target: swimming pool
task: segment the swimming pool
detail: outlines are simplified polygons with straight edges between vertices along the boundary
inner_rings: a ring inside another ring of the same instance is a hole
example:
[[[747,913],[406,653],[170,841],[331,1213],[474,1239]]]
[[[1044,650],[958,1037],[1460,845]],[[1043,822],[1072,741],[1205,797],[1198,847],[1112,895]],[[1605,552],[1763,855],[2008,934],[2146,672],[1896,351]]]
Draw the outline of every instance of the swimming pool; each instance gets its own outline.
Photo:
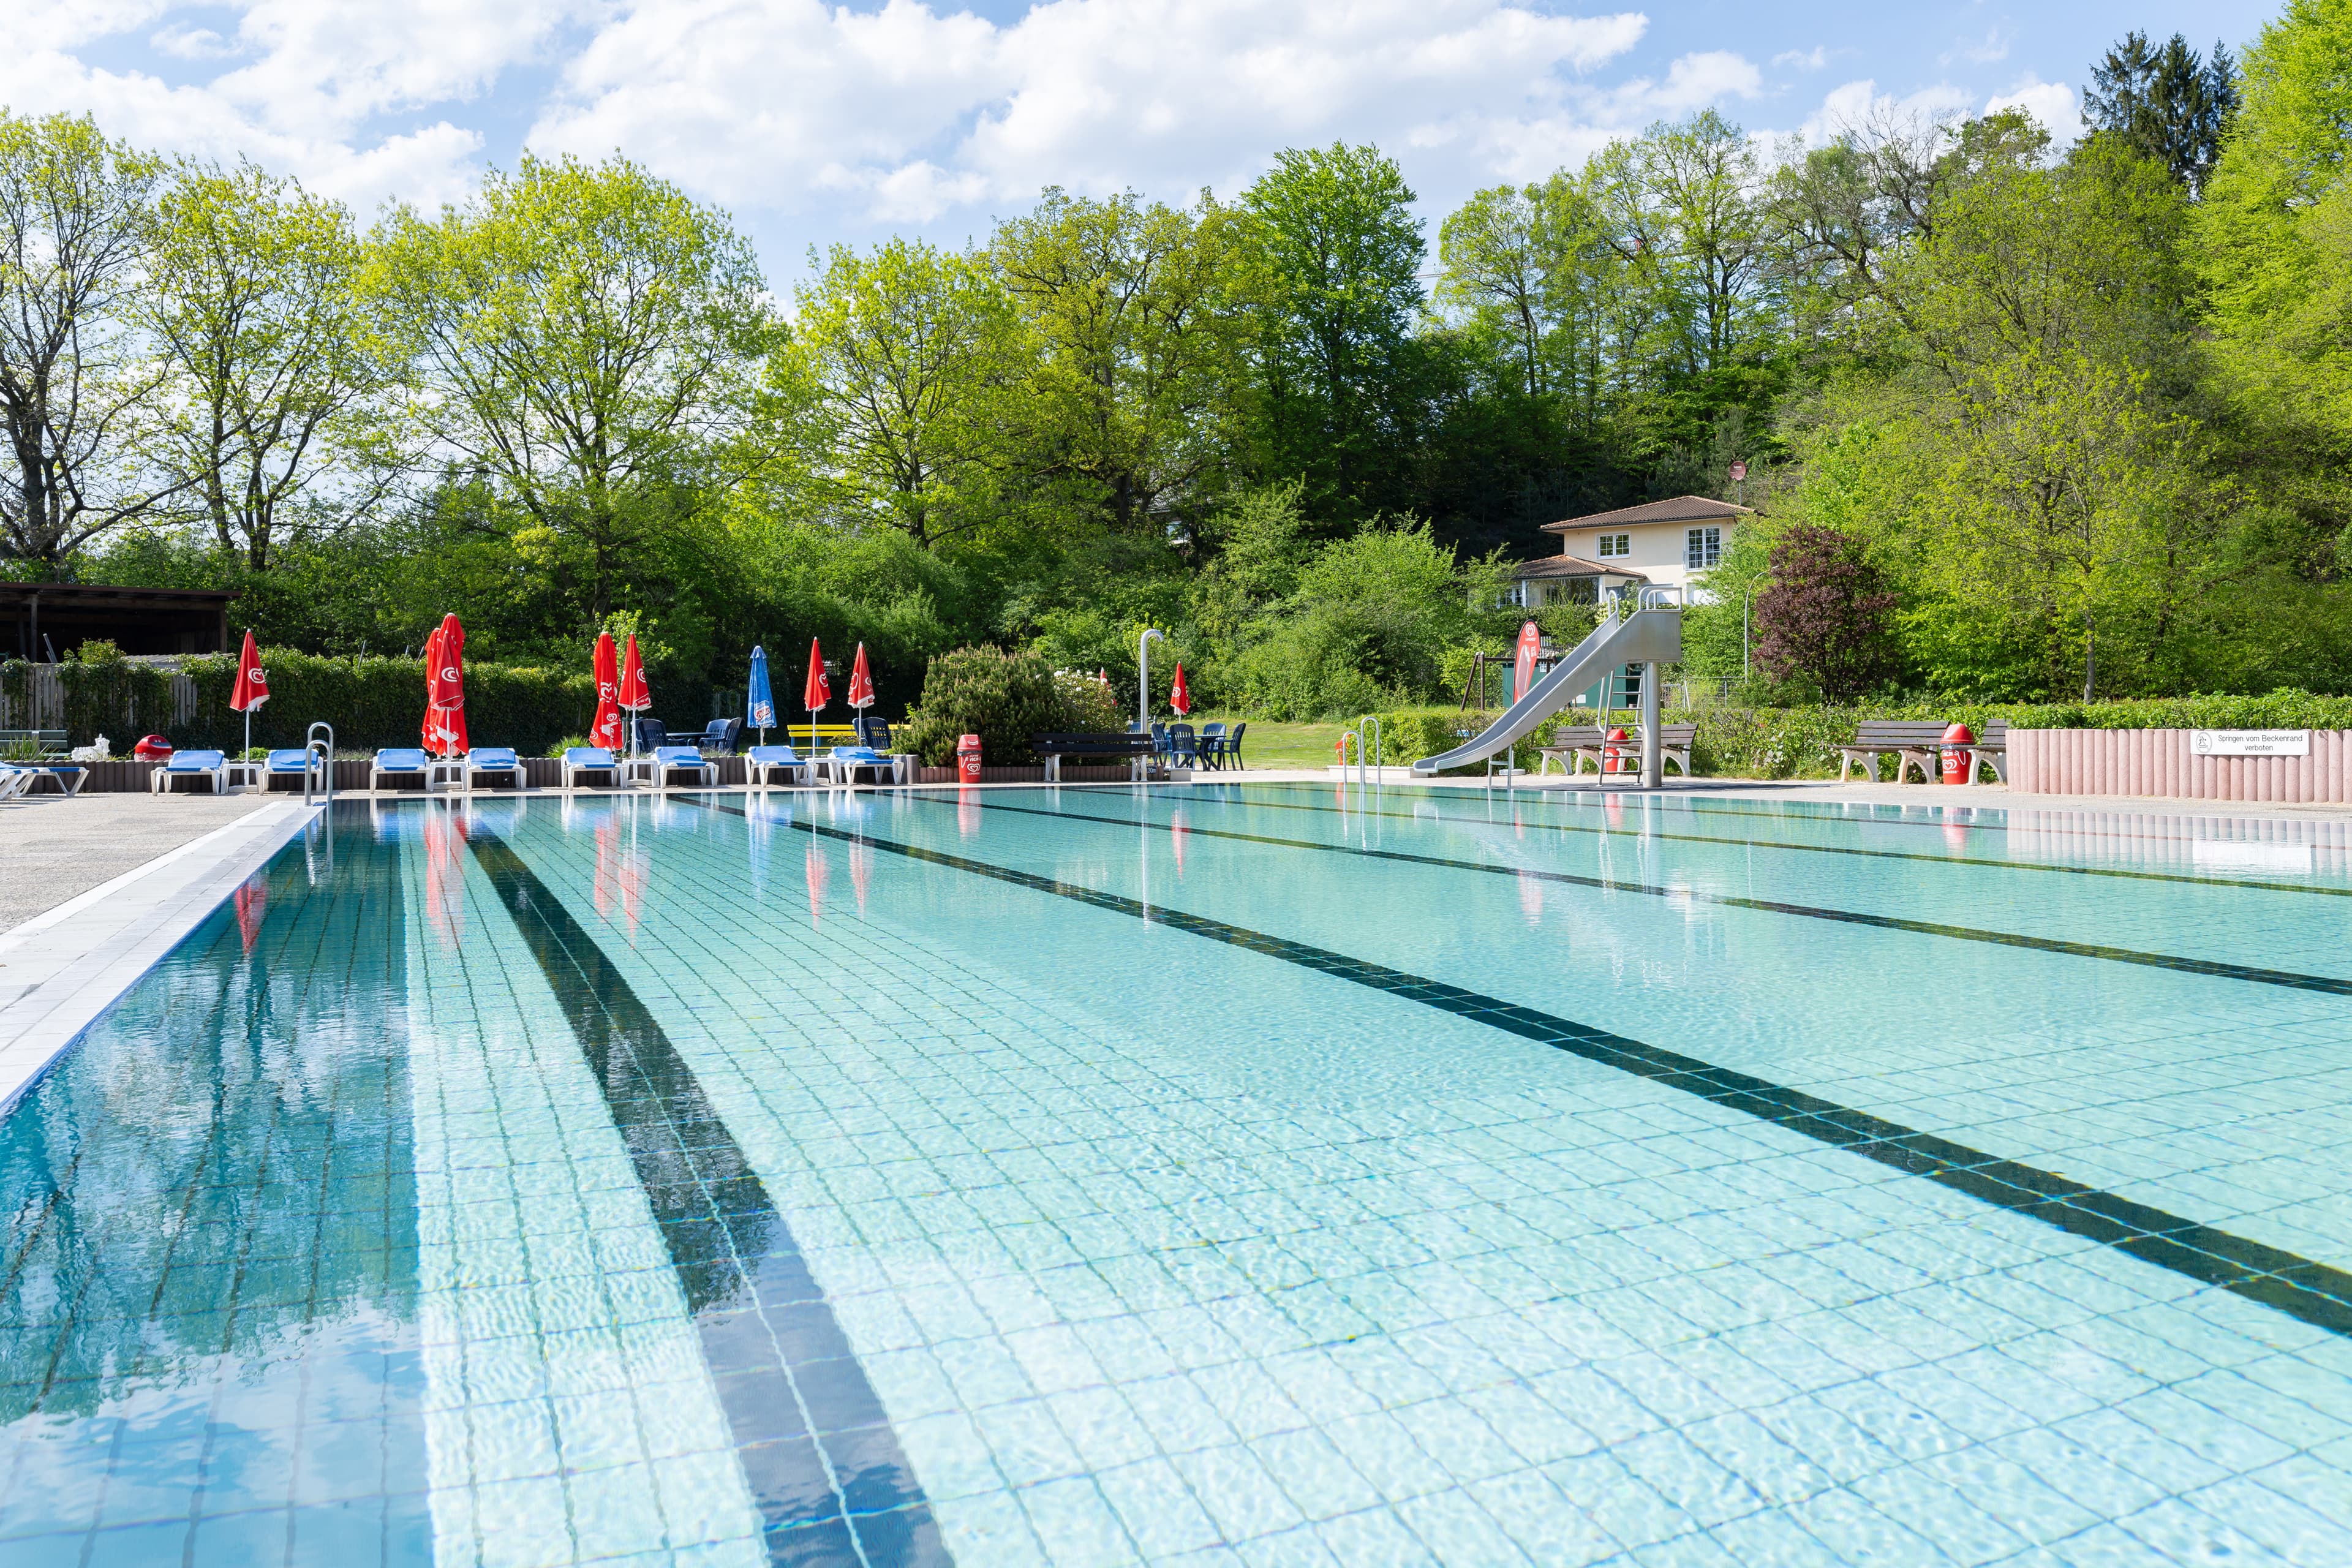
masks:
[[[120,1001],[0,1126],[0,1563],[1536,1563],[2338,1562],[2352,1519],[2351,855],[2339,825],[1829,806],[1759,799],[1210,784],[1176,788],[343,803]]]

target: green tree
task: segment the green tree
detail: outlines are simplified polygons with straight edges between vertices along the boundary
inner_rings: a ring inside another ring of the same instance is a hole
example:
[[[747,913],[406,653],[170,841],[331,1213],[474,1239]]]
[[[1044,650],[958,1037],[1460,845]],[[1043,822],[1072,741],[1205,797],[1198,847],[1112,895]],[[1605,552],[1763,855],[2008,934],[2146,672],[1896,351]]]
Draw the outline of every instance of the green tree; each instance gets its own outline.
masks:
[[[358,510],[379,492],[391,466],[363,448],[377,431],[364,416],[383,377],[366,351],[354,289],[362,252],[346,209],[303,192],[296,184],[244,163],[233,171],[185,168],[163,196],[149,271],[147,326],[172,372],[167,458],[223,552],[242,554],[250,573],[269,569],[273,546],[324,509],[305,506],[320,482],[341,482],[346,504]]]
[[[2178,32],[2162,47],[2151,47],[2146,35],[2135,29],[2094,65],[2082,118],[2088,128],[2118,135],[2143,155],[2163,164],[2193,192],[2201,190],[2219,155],[2224,131],[2239,106],[2234,67],[2227,48],[2217,41],[2210,59],[2200,58]]]
[[[1131,193],[1097,202],[1048,188],[1033,212],[998,226],[988,255],[1035,354],[1005,423],[1021,430],[1033,484],[1080,486],[1077,503],[1116,531],[1169,533],[1183,504],[1213,491],[1229,449],[1225,428],[1238,353],[1229,279],[1232,215],[1205,197],[1189,212],[1142,202]]]
[[[2212,326],[2246,414],[2308,462],[2315,442],[2339,464],[2352,452],[2352,181],[2346,178],[2352,144],[2352,0],[2289,0],[2283,14],[2265,27],[2243,61],[2244,101],[2199,210],[2200,258]],[[2340,498],[2330,505],[2340,524],[2352,522]]]
[[[381,328],[383,350],[407,366],[415,393],[404,410],[452,472],[478,476],[512,512],[478,514],[479,524],[520,546],[529,569],[559,583],[583,626],[596,624],[618,604],[663,533],[693,519],[708,493],[736,478],[759,374],[777,332],[751,247],[720,214],[622,158],[596,165],[525,156],[514,174],[492,170],[473,199],[431,217],[402,206],[387,216],[362,280],[362,305]]]
[[[1418,277],[1424,253],[1421,220],[1410,210],[1415,198],[1396,163],[1373,147],[1336,144],[1326,150],[1287,150],[1241,197],[1242,237],[1255,324],[1253,342],[1264,462],[1275,472],[1306,477],[1310,510],[1326,515],[1365,517],[1396,490],[1400,458],[1411,439],[1412,329],[1423,300]]]
[[[799,289],[797,330],[771,369],[771,416],[779,441],[794,454],[804,483],[821,511],[845,523],[877,523],[898,528],[923,546],[980,535],[1002,516],[1007,394],[1024,380],[1031,356],[1004,291],[980,259],[894,238],[866,256],[836,245],[814,282]]]
[[[161,373],[137,330],[135,302],[154,226],[154,199],[167,171],[163,160],[104,137],[89,117],[20,118],[0,110],[0,418],[5,422],[9,453],[0,470],[0,559],[20,560],[43,575],[63,571],[71,554],[107,530],[151,513],[194,482],[157,463],[153,437],[161,415]]]

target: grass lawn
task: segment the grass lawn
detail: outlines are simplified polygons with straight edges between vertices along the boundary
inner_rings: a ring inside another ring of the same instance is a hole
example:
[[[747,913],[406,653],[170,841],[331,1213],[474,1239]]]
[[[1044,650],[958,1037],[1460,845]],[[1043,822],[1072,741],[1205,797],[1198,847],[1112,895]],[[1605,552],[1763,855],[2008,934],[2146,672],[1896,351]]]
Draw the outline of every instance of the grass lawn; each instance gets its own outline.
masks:
[[[1348,725],[1340,722],[1317,723],[1286,723],[1250,719],[1242,747],[1243,760],[1249,768],[1323,768],[1337,762],[1336,741]],[[1196,725],[1223,719],[1230,727],[1236,721],[1221,714],[1194,714],[1190,721]]]

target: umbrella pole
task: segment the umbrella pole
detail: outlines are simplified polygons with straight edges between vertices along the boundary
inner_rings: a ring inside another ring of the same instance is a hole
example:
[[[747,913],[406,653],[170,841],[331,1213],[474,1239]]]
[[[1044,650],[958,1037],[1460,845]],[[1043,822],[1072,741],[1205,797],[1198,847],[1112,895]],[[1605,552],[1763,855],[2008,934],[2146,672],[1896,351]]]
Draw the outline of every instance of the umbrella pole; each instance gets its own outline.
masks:
[[[249,704],[244,712],[245,723],[245,746],[238,760],[242,763],[248,761],[251,748],[250,733],[251,728],[251,710]]]

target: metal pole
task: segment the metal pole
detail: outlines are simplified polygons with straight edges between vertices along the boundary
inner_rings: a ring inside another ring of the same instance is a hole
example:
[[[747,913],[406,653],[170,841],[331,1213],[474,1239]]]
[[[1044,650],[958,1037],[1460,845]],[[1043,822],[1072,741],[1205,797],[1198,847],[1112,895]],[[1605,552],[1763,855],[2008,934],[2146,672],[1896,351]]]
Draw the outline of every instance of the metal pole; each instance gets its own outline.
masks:
[[[1749,654],[1749,609],[1752,595],[1752,587],[1743,593],[1743,616],[1742,628],[1743,648],[1743,679],[1750,675]]]
[[[1642,783],[1645,789],[1657,789],[1663,786],[1663,756],[1659,721],[1660,717],[1659,664],[1647,662],[1643,668],[1640,706],[1642,730]]]
[[[1154,639],[1164,640],[1156,629],[1146,627],[1139,637],[1139,732],[1148,734],[1150,731],[1150,703],[1148,665],[1148,645]]]

